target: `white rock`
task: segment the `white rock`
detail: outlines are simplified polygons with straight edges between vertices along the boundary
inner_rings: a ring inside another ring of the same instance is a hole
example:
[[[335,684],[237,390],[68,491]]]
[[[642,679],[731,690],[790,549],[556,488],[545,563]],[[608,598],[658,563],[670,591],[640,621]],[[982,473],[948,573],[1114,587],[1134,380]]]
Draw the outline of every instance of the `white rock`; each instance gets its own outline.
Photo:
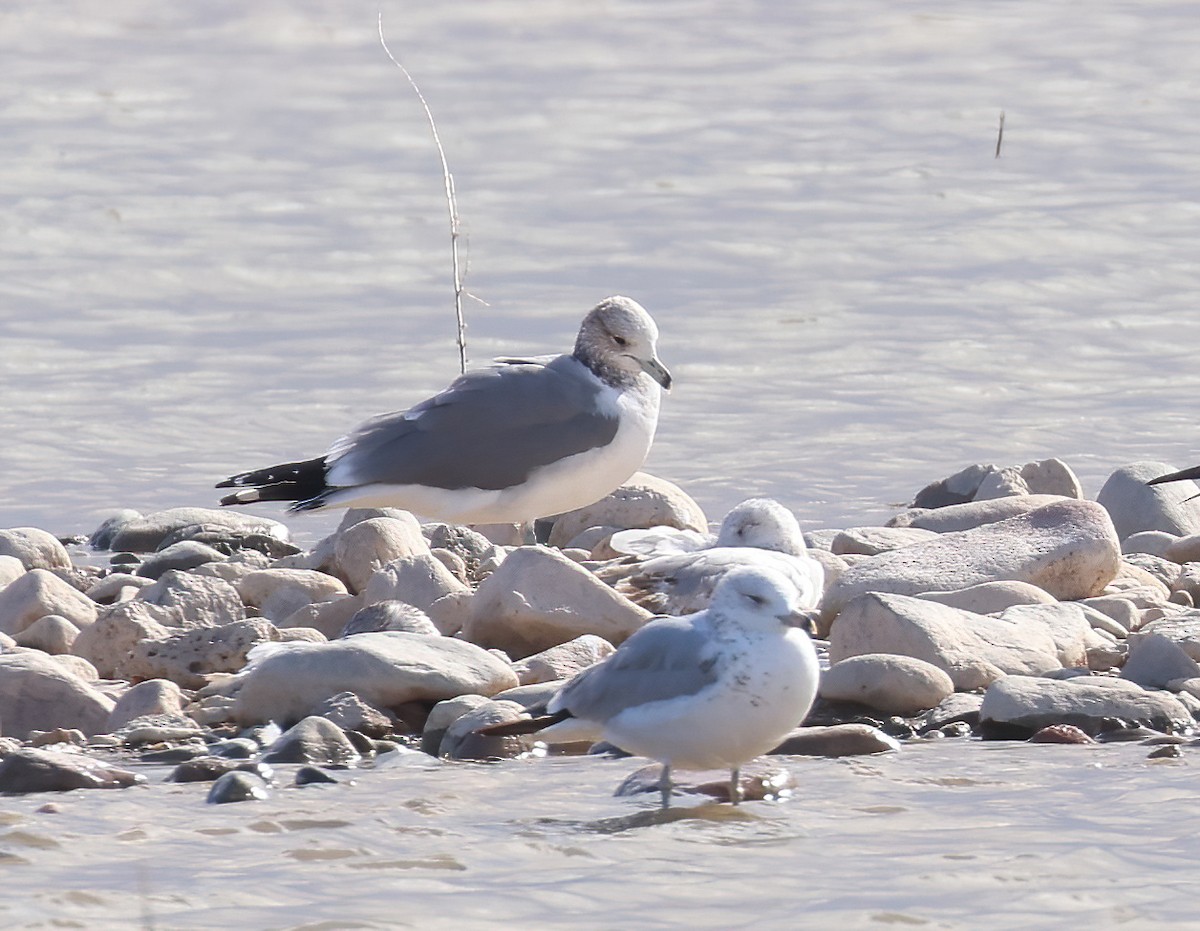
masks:
[[[522,547],[512,552],[495,572],[481,584],[471,603],[471,613],[463,632],[466,639],[483,646],[501,649],[515,657],[524,657],[568,641],[583,634],[593,633],[617,645],[642,626],[652,615],[607,586],[588,571],[551,549],[544,547]]]
[[[980,614],[998,613],[1014,605],[1025,604],[1052,604],[1058,602],[1054,597],[1037,586],[1024,582],[1009,580],[983,583],[958,590],[926,592],[918,594],[921,598]]]
[[[913,657],[890,654],[864,654],[843,659],[821,674],[819,694],[827,700],[856,702],[889,714],[911,715],[934,707],[954,692],[954,683],[946,672],[934,665]]]
[[[67,619],[57,615],[46,615],[31,624],[15,636],[15,641],[19,646],[37,649],[49,654],[60,654],[69,653],[72,644],[79,633],[79,629]]]
[[[10,556],[16,558],[27,569],[40,569],[71,568],[70,557],[62,543],[53,535],[46,531],[31,527],[20,527],[0,531],[0,556]]]
[[[48,654],[49,658],[65,671],[86,683],[101,683],[101,678],[95,666],[82,657],[71,654]],[[106,687],[103,692],[113,698],[113,693]],[[107,686],[112,683],[103,683]]]
[[[356,522],[335,537],[335,558],[339,576],[347,581],[350,592],[361,592],[377,570],[396,559],[429,554],[430,548],[415,517],[406,512],[397,512],[404,517],[378,517]]]
[[[514,664],[513,667],[521,686],[565,679],[615,653],[615,647],[603,638],[590,634],[586,634],[528,657]]]
[[[1148,689],[1166,688],[1168,683],[1174,680],[1200,677],[1200,665],[1175,641],[1159,633],[1132,635],[1129,641],[1129,654],[1119,676]]]
[[[13,556],[7,555],[0,555],[0,590],[25,573],[26,569],[20,560]]]
[[[149,715],[178,715],[182,713],[183,696],[179,686],[175,683],[165,679],[150,679],[136,684],[121,696],[112,711],[105,730],[110,733],[117,731],[135,719]]]
[[[62,616],[81,629],[94,622],[97,614],[97,605],[80,592],[48,570],[36,568],[23,574],[0,591],[0,632],[11,634],[18,633],[43,616],[53,614]]]
[[[1022,515],[969,530],[942,534],[939,538],[875,556],[847,569],[826,591],[821,617],[829,619],[852,598],[869,591],[911,595],[965,588],[985,582],[1008,580],[1023,581],[1038,586],[1062,601],[1098,595],[1120,569],[1119,544],[1106,512],[1093,502],[1058,499],[1054,503]]]
[[[922,508],[912,508],[897,515],[887,522],[889,527],[910,527],[929,530],[939,533],[957,532],[972,529],[1018,516],[1064,499],[1057,496],[1043,495],[1017,495],[1008,497],[950,505],[934,509]]]
[[[25,740],[31,730],[49,731],[58,728],[75,728],[90,736],[105,731],[114,701],[70,673],[52,658],[36,651],[0,654],[0,735]]]
[[[1123,466],[1111,474],[1097,496],[1097,501],[1108,509],[1121,540],[1144,531],[1162,531],[1181,536],[1200,532],[1200,501],[1188,499],[1200,492],[1194,482],[1183,481],[1151,486],[1145,484],[1147,480],[1176,471],[1175,467],[1159,461],[1140,461]]]
[[[1175,697],[1162,692],[1148,692],[1131,682],[1103,677],[1084,677],[1061,681],[1043,678],[1014,675],[995,682],[987,690],[980,710],[981,728],[997,736],[1018,736],[1057,723],[1073,724],[1094,734],[1106,724],[1105,719],[1119,719],[1136,722],[1159,730],[1178,730],[1192,726],[1192,716]]]
[[[701,507],[679,487],[670,482],[643,472],[637,472],[624,484],[596,503],[559,516],[555,521],[549,540],[550,545],[556,547],[566,546],[587,528],[598,526],[608,526],[626,529],[664,526],[707,532],[708,522]]]
[[[481,761],[500,758],[510,758],[518,755],[525,749],[518,737],[492,737],[475,733],[479,728],[517,721],[527,716],[524,707],[516,702],[489,700],[454,719],[446,730],[439,748],[439,756],[448,759]]]
[[[957,690],[966,691],[984,687],[1007,673],[1040,674],[1061,668],[1053,638],[1043,624],[1027,620],[1009,621],[975,614],[909,596],[869,592],[853,600],[842,610],[833,626],[829,649],[830,663],[865,654],[888,653],[921,659],[948,673]]]
[[[1122,553],[1127,554],[1148,554],[1166,558],[1166,554],[1176,542],[1185,538],[1163,531],[1141,531],[1130,535],[1122,540]]]
[[[1043,624],[1054,641],[1058,659],[1063,667],[1088,668],[1087,647],[1091,626],[1082,607],[1076,603],[1054,602],[1056,603],[1015,605],[1003,610],[998,616],[999,620],[1014,622],[1027,622]]]
[[[999,498],[1012,495],[1026,495],[1037,494],[1059,496],[1079,499],[1083,497],[1082,487],[1078,478],[1067,464],[1058,459],[1052,458],[1046,460],[1029,462],[1019,466],[1013,466],[996,469],[983,477],[974,495],[975,501]]]
[[[457,578],[437,559],[428,553],[396,559],[379,570],[370,578],[362,593],[364,602],[367,606],[381,601],[394,600],[403,601],[427,612],[434,603],[451,594],[471,592],[469,587]]]
[[[830,552],[836,555],[861,555],[872,556],[937,537],[934,531],[911,527],[859,527],[841,531],[835,535],[830,544]]]
[[[325,601],[304,605],[283,620],[274,622],[280,630],[296,628],[312,628],[322,633],[329,640],[339,637],[346,624],[364,605],[362,595],[339,595]]]
[[[237,590],[242,600],[246,605],[257,608],[265,618],[282,620],[306,605],[330,600],[336,596],[348,594],[345,585],[338,579],[317,571],[298,569],[266,569],[250,573],[238,583]]]
[[[481,648],[463,641],[399,632],[365,633],[322,644],[294,643],[260,647],[251,658],[251,664],[241,676],[235,709],[237,721],[247,724],[276,720],[298,720],[332,696],[350,690],[372,706],[385,710],[412,701],[432,703],[465,694],[491,695],[519,684],[510,666]]]
[[[114,572],[97,580],[85,593],[87,597],[99,604],[106,605],[134,597],[141,589],[152,586],[155,582],[146,578],[121,572]]]

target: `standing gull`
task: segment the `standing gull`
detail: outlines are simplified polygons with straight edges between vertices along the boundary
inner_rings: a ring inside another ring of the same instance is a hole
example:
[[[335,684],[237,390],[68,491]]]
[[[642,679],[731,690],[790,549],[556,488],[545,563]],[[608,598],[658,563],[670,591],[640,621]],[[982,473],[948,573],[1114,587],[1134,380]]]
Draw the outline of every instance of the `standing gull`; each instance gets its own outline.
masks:
[[[599,736],[625,751],[659,761],[663,766],[659,785],[663,808],[669,807],[672,769],[729,768],[731,801],[740,800],[740,766],[777,746],[787,733],[802,722],[815,698],[819,675],[818,660],[810,637],[795,626],[803,619],[795,586],[784,576],[767,568],[740,568],[722,578],[708,609],[688,616],[656,618],[634,633],[613,655],[575,675],[547,704],[547,716],[481,729],[493,735],[539,732],[543,738],[567,740]]]
[[[452,524],[527,522],[594,503],[626,480],[643,464],[656,430],[661,390],[671,387],[671,375],[656,355],[657,327],[647,311],[629,297],[607,297],[585,316],[572,353],[553,357],[500,359],[495,366],[461,375],[447,389],[407,410],[373,417],[339,440],[323,456],[237,474],[216,486],[240,488],[220,501],[224,506],[274,500],[293,501],[292,512],[335,507],[397,507]]]

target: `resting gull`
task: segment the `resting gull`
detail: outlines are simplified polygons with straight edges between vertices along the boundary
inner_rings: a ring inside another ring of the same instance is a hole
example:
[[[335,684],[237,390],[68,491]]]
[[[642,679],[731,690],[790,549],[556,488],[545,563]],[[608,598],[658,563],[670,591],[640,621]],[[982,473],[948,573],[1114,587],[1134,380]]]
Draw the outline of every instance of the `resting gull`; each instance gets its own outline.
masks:
[[[691,530],[660,526],[643,529],[626,529],[612,534],[608,545],[618,553],[648,557],[693,552],[714,547],[750,546],[799,556],[805,553],[807,547],[795,515],[780,503],[771,498],[752,498],[739,503],[725,515],[717,534],[704,534]]]
[[[498,359],[495,366],[461,375],[447,389],[407,410],[373,417],[339,440],[322,456],[234,475],[217,486],[240,488],[220,501],[226,506],[273,500],[292,501],[292,512],[335,507],[397,507],[450,523],[524,523],[596,502],[630,477],[644,462],[656,429],[661,390],[671,387],[671,375],[656,355],[657,327],[648,313],[634,300],[616,295],[601,302],[584,317],[573,352],[555,357]]]
[[[659,761],[663,765],[659,785],[663,808],[669,807],[672,769],[729,768],[731,801],[740,801],[740,766],[777,746],[787,733],[802,722],[815,698],[819,676],[818,659],[809,635],[795,626],[802,617],[799,593],[787,578],[767,568],[741,568],[725,575],[706,610],[683,617],[657,617],[633,634],[609,657],[575,675],[547,704],[545,716],[481,729],[491,735],[538,732],[540,737],[557,741],[599,736],[625,751]]]
[[[731,511],[723,523],[717,539],[728,544],[690,552],[670,553],[639,561],[614,560],[596,569],[597,576],[634,602],[656,613],[683,614],[700,610],[708,605],[718,583],[725,574],[739,567],[761,567],[784,573],[798,590],[801,608],[810,610],[816,607],[823,593],[824,572],[820,563],[808,554],[798,523],[789,510],[768,499],[751,499]]]

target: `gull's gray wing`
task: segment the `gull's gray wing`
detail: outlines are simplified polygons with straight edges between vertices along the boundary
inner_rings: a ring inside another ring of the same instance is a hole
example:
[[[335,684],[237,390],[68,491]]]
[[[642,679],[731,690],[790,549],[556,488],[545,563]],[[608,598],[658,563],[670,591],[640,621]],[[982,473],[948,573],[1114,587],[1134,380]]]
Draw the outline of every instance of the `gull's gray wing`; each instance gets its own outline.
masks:
[[[717,681],[716,659],[703,623],[695,617],[685,618],[656,618],[636,632],[609,658],[579,673],[547,705],[550,713],[565,710],[575,717],[602,723],[633,706],[695,694]]]
[[[619,428],[616,410],[601,405],[602,386],[581,363],[569,356],[559,356],[547,364],[527,361],[471,372],[459,377],[444,391],[406,411],[374,417],[334,444],[327,457],[329,485],[417,484],[446,489],[473,487],[495,491],[522,483],[538,467],[610,442]]]

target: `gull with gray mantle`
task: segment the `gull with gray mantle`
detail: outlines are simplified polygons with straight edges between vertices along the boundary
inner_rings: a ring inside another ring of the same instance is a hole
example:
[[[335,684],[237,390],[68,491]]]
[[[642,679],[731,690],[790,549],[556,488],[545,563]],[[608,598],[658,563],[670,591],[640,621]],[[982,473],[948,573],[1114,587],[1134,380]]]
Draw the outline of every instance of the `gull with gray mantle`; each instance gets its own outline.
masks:
[[[524,523],[592,504],[626,481],[644,462],[656,431],[661,389],[670,389],[671,375],[657,356],[658,327],[638,302],[616,295],[602,301],[585,316],[572,353],[549,357],[497,359],[495,366],[463,374],[440,393],[408,409],[371,418],[337,441],[323,456],[237,474],[216,486],[240,489],[221,500],[222,505],[241,505],[261,501],[292,501],[291,512],[337,507],[396,507],[449,523]]]
[[[659,786],[663,808],[670,807],[672,769],[728,768],[730,775],[730,800],[736,805],[740,799],[740,766],[775,748],[792,729],[802,723],[816,697],[819,675],[818,659],[809,635],[796,626],[807,619],[800,605],[800,593],[787,577],[771,569],[742,567],[723,576],[707,609],[687,616],[655,618],[628,638],[614,654],[578,673],[546,704],[546,715],[479,729],[481,734],[500,737],[535,732],[547,742],[604,739],[625,751],[662,762]]]

